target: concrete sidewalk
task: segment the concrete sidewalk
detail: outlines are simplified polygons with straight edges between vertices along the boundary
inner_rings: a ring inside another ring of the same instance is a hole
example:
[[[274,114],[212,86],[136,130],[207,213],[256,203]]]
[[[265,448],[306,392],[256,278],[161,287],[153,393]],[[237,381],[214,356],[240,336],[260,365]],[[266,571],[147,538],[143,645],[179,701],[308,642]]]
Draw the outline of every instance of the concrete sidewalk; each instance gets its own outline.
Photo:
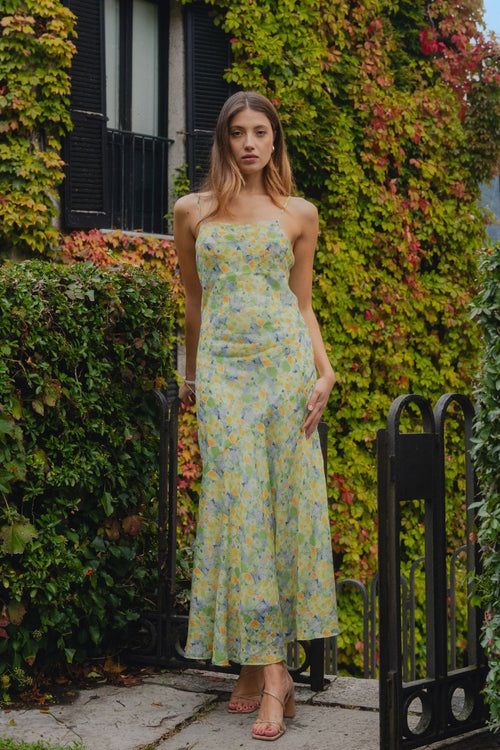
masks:
[[[236,679],[234,675],[189,670],[184,672],[164,672],[145,679],[142,684],[130,687],[101,686],[91,690],[82,690],[70,705],[56,705],[40,709],[35,708],[1,711],[0,716],[0,738],[11,738],[33,742],[38,740],[65,745],[80,741],[87,750],[234,750],[256,750],[259,746],[251,736],[251,726],[256,715],[234,715],[227,712],[226,701]],[[325,691],[315,694],[306,686],[296,686],[296,717],[287,721],[287,732],[278,745],[283,750],[379,750],[378,682],[367,680],[335,677]],[[500,748],[500,739],[485,735],[477,736],[468,741],[482,744],[459,745],[448,742],[445,746],[465,750]]]

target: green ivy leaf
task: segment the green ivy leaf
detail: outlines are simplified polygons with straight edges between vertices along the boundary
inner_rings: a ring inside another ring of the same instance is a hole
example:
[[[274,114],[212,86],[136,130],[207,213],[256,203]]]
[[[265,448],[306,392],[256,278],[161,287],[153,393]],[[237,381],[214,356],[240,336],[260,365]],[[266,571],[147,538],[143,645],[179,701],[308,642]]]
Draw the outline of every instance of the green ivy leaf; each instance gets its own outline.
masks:
[[[7,606],[7,613],[10,620],[12,624],[16,625],[20,625],[26,613],[26,609],[25,605],[20,602],[10,602]]]
[[[5,415],[0,414],[0,435],[13,435],[14,430],[14,426],[11,420],[4,416]]]
[[[44,406],[43,402],[35,398],[32,402],[32,407],[35,412],[42,416],[44,416],[45,411],[44,410]]]
[[[4,469],[0,467],[0,492],[9,493],[11,488],[11,482],[13,481],[13,477],[11,472]]]
[[[37,531],[33,525],[26,521],[17,521],[8,526],[3,526],[0,530],[0,538],[2,542],[1,548],[4,553],[17,555],[23,553],[27,545],[32,540],[37,536]]]
[[[101,499],[101,504],[104,510],[107,517],[111,516],[114,510],[113,499],[109,492],[103,492]]]

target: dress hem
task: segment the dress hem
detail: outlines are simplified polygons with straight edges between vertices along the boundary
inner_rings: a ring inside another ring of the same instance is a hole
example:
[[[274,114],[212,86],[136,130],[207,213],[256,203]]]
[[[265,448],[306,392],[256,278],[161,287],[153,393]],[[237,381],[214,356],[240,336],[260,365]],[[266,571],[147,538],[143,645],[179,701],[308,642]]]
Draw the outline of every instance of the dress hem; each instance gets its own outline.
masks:
[[[242,665],[265,665],[279,662],[286,661],[286,655],[282,656],[272,655],[266,658],[252,657],[246,656],[242,662],[240,658],[228,656],[228,660],[213,660],[213,652],[207,652],[202,655],[194,655],[185,651],[186,658],[198,661],[209,661],[216,666],[230,666],[231,663]],[[308,635],[300,635],[285,642],[285,646],[300,641],[306,641],[324,638],[334,637],[339,634],[339,628],[330,630],[327,636],[324,633]]]

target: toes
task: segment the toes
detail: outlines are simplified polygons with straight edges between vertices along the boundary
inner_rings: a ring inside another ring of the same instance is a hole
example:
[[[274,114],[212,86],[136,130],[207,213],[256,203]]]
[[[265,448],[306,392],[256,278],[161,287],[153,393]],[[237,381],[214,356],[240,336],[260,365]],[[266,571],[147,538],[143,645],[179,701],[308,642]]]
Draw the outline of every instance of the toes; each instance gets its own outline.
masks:
[[[253,733],[260,736],[273,737],[280,733],[274,726],[270,725],[263,725],[259,724],[259,725],[253,727]]]

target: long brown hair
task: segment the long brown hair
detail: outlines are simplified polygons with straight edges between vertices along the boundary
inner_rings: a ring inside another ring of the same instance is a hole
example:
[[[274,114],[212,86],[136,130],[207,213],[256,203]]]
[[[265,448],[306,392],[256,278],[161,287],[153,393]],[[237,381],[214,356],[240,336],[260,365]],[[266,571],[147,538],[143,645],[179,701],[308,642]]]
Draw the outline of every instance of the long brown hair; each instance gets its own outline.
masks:
[[[205,219],[227,211],[227,205],[231,197],[238,194],[244,185],[244,180],[231,151],[229,133],[231,119],[242,110],[249,109],[263,113],[270,121],[274,135],[274,149],[271,159],[264,168],[263,176],[265,190],[276,205],[281,207],[280,197],[288,197],[292,191],[293,181],[291,169],[287,153],[283,130],[279,116],[273,104],[265,96],[253,91],[236,93],[227,99],[221,110],[217,121],[211,154],[210,169],[202,190],[210,193],[215,198],[216,206]]]

